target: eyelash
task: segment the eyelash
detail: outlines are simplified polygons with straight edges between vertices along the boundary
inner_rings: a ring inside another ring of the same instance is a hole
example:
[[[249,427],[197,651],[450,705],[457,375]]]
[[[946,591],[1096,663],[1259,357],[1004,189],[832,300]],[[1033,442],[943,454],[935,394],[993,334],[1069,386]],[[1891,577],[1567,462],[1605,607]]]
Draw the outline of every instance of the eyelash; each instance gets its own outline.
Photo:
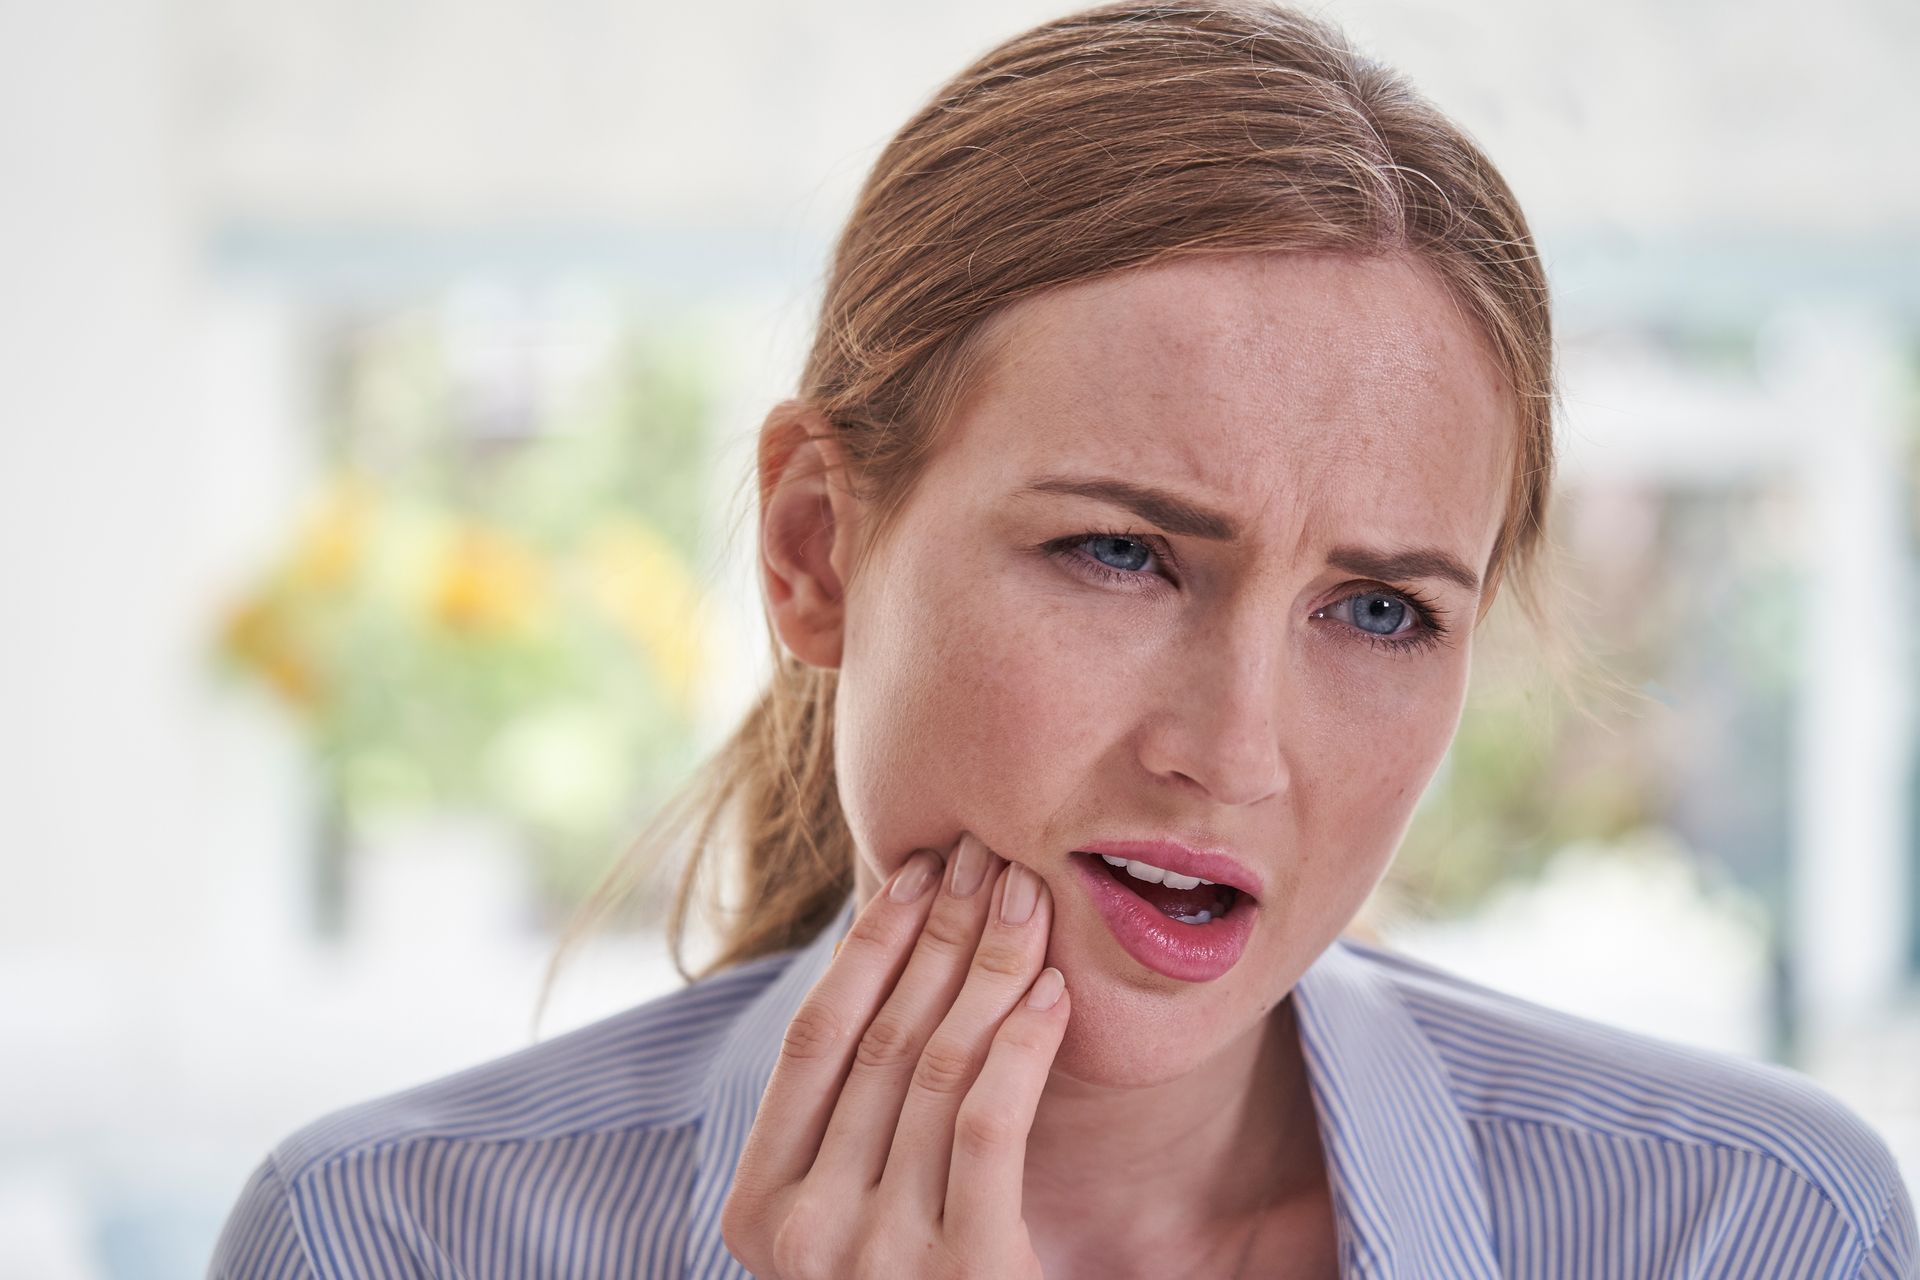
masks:
[[[1092,540],[1107,539],[1134,542],[1144,547],[1165,564],[1178,569],[1178,562],[1162,539],[1139,530],[1116,530],[1092,531],[1046,542],[1042,548],[1050,555],[1075,562],[1103,579],[1117,583],[1129,583],[1143,576],[1141,571],[1124,571],[1115,569],[1079,552],[1081,545]],[[1402,654],[1439,644],[1449,631],[1436,604],[1417,592],[1402,588],[1391,588],[1376,592],[1364,591],[1355,595],[1380,594],[1396,596],[1410,604],[1418,621],[1416,629],[1397,639],[1389,639],[1353,626],[1369,644],[1380,650]]]

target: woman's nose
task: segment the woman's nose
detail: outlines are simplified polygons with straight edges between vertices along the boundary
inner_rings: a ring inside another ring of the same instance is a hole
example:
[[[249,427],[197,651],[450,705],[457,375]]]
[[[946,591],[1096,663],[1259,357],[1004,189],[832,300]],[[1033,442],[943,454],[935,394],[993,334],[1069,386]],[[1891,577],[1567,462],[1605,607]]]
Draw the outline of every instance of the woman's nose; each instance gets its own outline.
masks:
[[[1206,636],[1186,640],[1163,667],[1162,695],[1142,746],[1143,764],[1157,775],[1180,775],[1223,805],[1248,805],[1266,798],[1286,786],[1291,710],[1295,700],[1285,653],[1269,616],[1261,626],[1244,619],[1213,627]]]

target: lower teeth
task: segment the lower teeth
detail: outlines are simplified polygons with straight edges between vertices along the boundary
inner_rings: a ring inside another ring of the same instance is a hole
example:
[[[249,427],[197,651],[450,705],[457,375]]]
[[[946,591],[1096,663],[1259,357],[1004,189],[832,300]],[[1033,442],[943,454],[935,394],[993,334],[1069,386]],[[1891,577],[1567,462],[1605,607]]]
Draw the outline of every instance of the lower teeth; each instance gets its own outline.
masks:
[[[1199,926],[1225,916],[1237,902],[1237,891],[1227,886],[1215,886],[1214,904],[1209,908],[1203,908],[1191,913],[1172,911],[1167,912],[1167,918],[1189,926]],[[1124,884],[1130,883],[1130,879],[1124,871],[1107,864],[1115,879]]]

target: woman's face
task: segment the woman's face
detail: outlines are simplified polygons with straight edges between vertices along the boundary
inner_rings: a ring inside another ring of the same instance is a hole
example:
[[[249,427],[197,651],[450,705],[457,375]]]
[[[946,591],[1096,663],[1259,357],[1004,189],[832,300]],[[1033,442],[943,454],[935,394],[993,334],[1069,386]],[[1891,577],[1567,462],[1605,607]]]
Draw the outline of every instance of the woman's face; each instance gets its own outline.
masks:
[[[1502,517],[1516,431],[1510,402],[1476,333],[1435,278],[1413,260],[1288,254],[1199,257],[1046,292],[996,316],[992,369],[943,439],[910,501],[846,593],[836,719],[836,776],[858,852],[861,900],[917,847],[949,848],[963,830],[1045,878],[1056,904],[1048,956],[1073,988],[1074,1016],[1054,1069],[1085,1081],[1134,1086],[1175,1079],[1249,1030],[1348,924],[1387,869],[1418,799],[1455,732],[1467,685],[1471,630],[1490,594],[1439,575],[1360,572],[1328,563],[1338,549],[1382,555],[1428,548],[1477,576],[1484,571]],[[1229,849],[1266,884],[1240,962],[1211,981],[1170,979],[1131,958],[1099,914],[1074,852],[1106,840],[1160,838]],[[1175,531],[1111,500],[1030,488],[1042,479],[1119,480],[1216,515],[1230,539]],[[1447,634],[1428,634],[1414,599],[1428,602]]]

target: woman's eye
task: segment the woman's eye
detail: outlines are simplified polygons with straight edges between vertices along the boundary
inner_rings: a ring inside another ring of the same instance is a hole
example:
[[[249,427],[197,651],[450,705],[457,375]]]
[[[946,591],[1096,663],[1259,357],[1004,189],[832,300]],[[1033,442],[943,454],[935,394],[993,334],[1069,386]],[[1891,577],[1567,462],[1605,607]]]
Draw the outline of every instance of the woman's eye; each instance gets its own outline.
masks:
[[[1386,651],[1405,652],[1439,643],[1448,630],[1437,610],[1410,592],[1373,589],[1348,596],[1319,614],[1346,607],[1354,630],[1369,644]]]
[[[1349,598],[1345,602],[1353,606],[1350,612],[1355,625],[1373,634],[1388,638],[1401,630],[1403,623],[1412,616],[1412,605],[1401,598],[1385,592],[1369,591]]]
[[[1314,613],[1314,617],[1344,613],[1348,628],[1359,640],[1385,652],[1402,653],[1439,644],[1449,630],[1440,611],[1412,590],[1375,589],[1356,592]],[[1072,563],[1080,573],[1133,587],[1141,580],[1157,576],[1149,570],[1157,561],[1163,569],[1173,565],[1172,553],[1152,535],[1126,531],[1094,531],[1045,543],[1045,550]]]
[[[1145,570],[1156,560],[1171,562],[1171,556],[1148,535],[1113,531],[1080,534],[1046,544],[1049,551],[1077,564],[1082,570],[1107,580],[1120,582],[1153,576]]]
[[[1087,539],[1085,545],[1089,555],[1105,567],[1131,573],[1141,571],[1151,560],[1154,552],[1143,543],[1133,539],[1115,536],[1100,535]]]

